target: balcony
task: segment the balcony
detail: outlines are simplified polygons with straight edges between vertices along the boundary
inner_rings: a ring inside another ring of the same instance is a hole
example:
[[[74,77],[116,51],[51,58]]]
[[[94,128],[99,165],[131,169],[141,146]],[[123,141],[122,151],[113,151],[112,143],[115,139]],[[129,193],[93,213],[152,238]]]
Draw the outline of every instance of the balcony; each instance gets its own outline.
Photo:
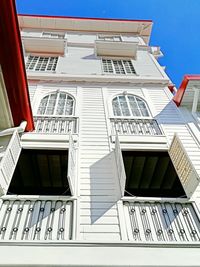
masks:
[[[73,202],[66,198],[62,197],[58,198],[50,197],[21,197],[7,197],[1,200],[0,219],[0,241],[61,241],[70,240],[72,235],[72,226],[73,206]]]
[[[56,117],[42,116],[34,116],[35,132],[34,130],[35,133],[44,134],[54,134],[52,135],[59,134],[63,134],[65,135],[70,133],[74,134],[78,132],[78,118],[76,117],[62,117],[54,116]]]
[[[114,117],[116,118],[110,118],[111,128],[111,138],[114,143],[115,139],[115,135],[117,134],[119,138],[120,142],[127,142],[125,143],[134,142],[142,142],[142,143],[146,142],[153,143],[151,142],[162,143],[166,143],[166,137],[164,136],[162,131],[159,126],[157,121],[154,119],[130,119],[120,118]]]
[[[97,39],[95,42],[95,51],[97,56],[109,56],[107,57],[114,56],[123,57],[136,58],[138,47],[138,45],[139,41],[134,42],[124,41],[120,41],[122,40],[115,41],[115,39],[111,40],[113,39],[108,40],[107,38],[103,39]]]
[[[52,53],[62,55],[64,55],[65,51],[66,41],[66,39],[61,36],[56,38],[53,36],[32,36],[22,35],[22,39],[25,51],[28,53],[43,53],[47,54],[48,53]]]
[[[182,201],[178,202],[166,201],[168,202],[160,201],[129,201],[124,203],[124,210],[125,214],[127,231],[129,240],[139,242],[178,242],[180,245],[180,242],[200,242],[200,224],[198,211],[195,205],[191,202],[186,202]]]

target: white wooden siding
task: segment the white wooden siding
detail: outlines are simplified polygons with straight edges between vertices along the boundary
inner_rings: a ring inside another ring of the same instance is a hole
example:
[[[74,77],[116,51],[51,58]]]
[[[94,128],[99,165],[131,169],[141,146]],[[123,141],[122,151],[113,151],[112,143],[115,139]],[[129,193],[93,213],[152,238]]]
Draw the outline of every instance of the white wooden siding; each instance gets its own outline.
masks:
[[[82,88],[82,93],[83,97],[82,102],[80,132],[80,162],[79,166],[80,190],[81,201],[80,202],[80,238],[90,240],[120,240],[120,232],[116,199],[117,197],[116,178],[114,174],[112,165],[113,163],[113,155],[110,151],[108,135],[103,101],[102,90],[101,88]]]
[[[38,85],[29,85],[28,87],[29,95],[31,103],[32,103],[34,96],[37,86]]]

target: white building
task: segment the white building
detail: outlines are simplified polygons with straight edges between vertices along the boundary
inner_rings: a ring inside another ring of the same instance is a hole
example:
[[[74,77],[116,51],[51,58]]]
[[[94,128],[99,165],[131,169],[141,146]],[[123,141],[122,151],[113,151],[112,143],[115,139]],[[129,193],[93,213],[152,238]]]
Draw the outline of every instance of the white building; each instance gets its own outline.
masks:
[[[188,90],[180,89],[175,97],[171,92],[170,80],[157,60],[162,54],[159,47],[150,47],[149,42],[152,26],[152,21],[93,19],[20,15],[19,19],[32,109],[35,126],[35,130],[22,133],[13,132],[13,136],[0,137],[2,156],[0,163],[1,204],[0,215],[0,266],[7,266],[189,266],[200,266],[200,231],[199,196],[200,162],[198,102],[199,92],[198,77],[188,83]],[[11,167],[9,157],[15,158]],[[188,111],[192,105],[192,114]],[[176,108],[182,101],[181,108]]]

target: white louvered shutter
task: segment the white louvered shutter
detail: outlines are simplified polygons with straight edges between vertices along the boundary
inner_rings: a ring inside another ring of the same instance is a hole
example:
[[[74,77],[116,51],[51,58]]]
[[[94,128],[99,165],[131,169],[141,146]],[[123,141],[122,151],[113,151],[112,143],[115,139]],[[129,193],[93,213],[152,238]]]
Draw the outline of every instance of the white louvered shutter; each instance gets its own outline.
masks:
[[[20,143],[20,139],[17,131],[15,131],[11,137],[9,142],[0,162],[0,195],[2,195],[6,194],[10,184],[13,174],[19,158],[21,151],[22,148]],[[5,140],[5,137],[1,137],[0,138],[0,145],[1,143],[1,138],[3,139],[4,138]]]
[[[175,168],[178,176],[188,198],[192,195],[199,184],[200,180],[200,178],[195,169],[180,139],[177,134],[175,134],[170,147],[169,152],[170,157]]]
[[[76,151],[73,139],[70,133],[69,138],[69,143],[68,160],[68,172],[67,177],[70,189],[72,195],[74,195],[75,184],[76,170]]]

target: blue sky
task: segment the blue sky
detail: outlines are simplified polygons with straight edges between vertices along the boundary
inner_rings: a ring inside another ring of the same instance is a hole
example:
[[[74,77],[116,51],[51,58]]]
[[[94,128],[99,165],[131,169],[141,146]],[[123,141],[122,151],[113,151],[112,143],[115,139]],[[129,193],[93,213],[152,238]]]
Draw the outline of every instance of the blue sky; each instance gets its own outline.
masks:
[[[161,49],[165,56],[159,60],[160,64],[166,67],[166,71],[169,76],[176,85],[178,87],[183,78],[184,74],[200,74],[200,0],[143,0],[139,1],[133,0],[75,0],[71,1],[67,0],[16,0],[18,13],[23,14],[54,15],[59,15],[85,17],[110,18],[135,19],[151,19],[154,23],[150,45],[161,46]]]

